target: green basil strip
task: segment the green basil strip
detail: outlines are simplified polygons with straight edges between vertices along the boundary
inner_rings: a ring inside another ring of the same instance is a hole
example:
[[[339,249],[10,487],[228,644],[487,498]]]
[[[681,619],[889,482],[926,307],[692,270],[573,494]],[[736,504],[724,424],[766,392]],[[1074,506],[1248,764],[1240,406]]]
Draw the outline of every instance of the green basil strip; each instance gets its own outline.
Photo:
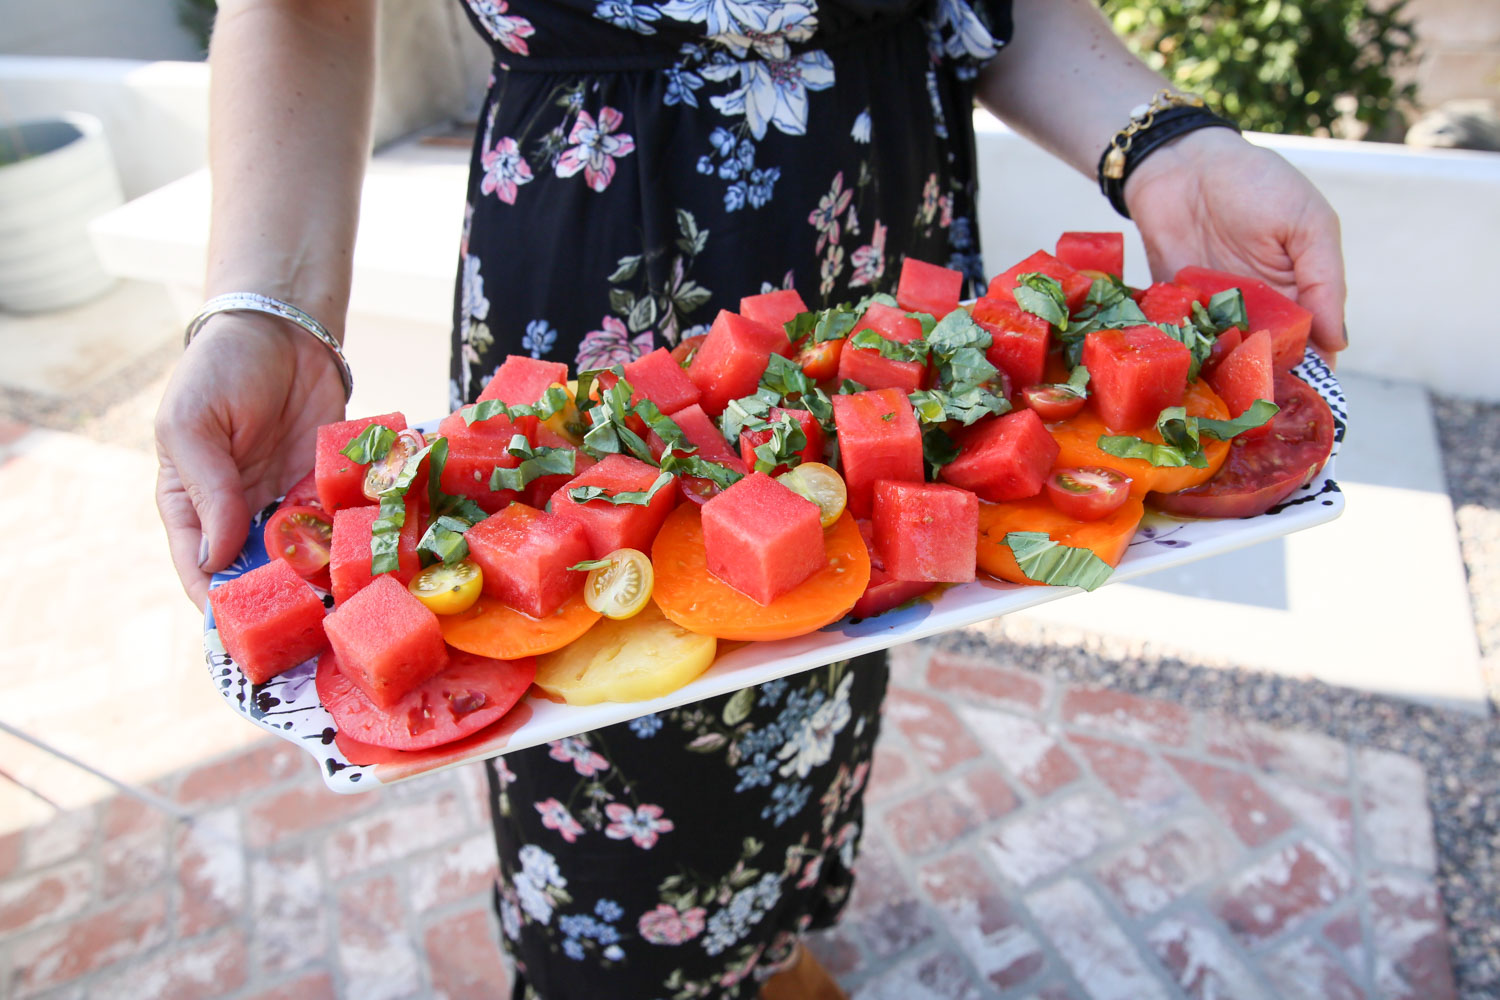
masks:
[[[1080,395],[1087,397],[1087,390],[1091,377],[1089,370],[1084,365],[1080,364],[1073,367],[1066,383],[1060,384]]]
[[[606,559],[589,560],[581,561],[566,568],[571,571],[580,571],[585,572],[597,569],[606,568],[612,564],[612,560]]]
[[[769,474],[781,465],[795,466],[801,463],[800,452],[806,449],[808,443],[805,433],[797,419],[789,414],[783,414],[769,425],[771,432],[771,438],[754,449],[756,458],[754,471]]]
[[[760,385],[775,392],[783,399],[790,396],[799,396],[814,389],[816,385],[815,381],[805,374],[796,362],[782,356],[773,354],[769,358],[767,367],[760,380]]]
[[[852,335],[847,345],[852,347],[875,350],[885,359],[909,363],[925,363],[928,355],[928,347],[925,341],[919,338],[908,343],[890,340],[875,330],[867,327]]]
[[[1201,417],[1197,418],[1198,428],[1201,434],[1221,440],[1228,440],[1242,433],[1262,426],[1270,421],[1279,411],[1279,406],[1264,399],[1258,399],[1240,416],[1227,421]]]
[[[725,465],[707,460],[695,454],[678,453],[669,442],[661,457],[660,467],[664,472],[709,480],[724,490],[745,477],[741,474]]]
[[[1044,532],[1009,532],[1003,542],[1011,549],[1022,572],[1031,579],[1051,586],[1077,586],[1086,591],[1095,590],[1109,579],[1113,572],[1112,568],[1089,549],[1066,546],[1053,540]]]
[[[465,559],[469,551],[464,534],[473,523],[460,517],[444,516],[434,520],[428,527],[417,547],[424,566],[437,562],[451,564]]]
[[[440,444],[446,454],[446,438],[438,438],[434,444],[428,445],[408,456],[400,472],[390,486],[380,494],[379,513],[372,526],[371,549],[371,575],[375,576],[399,570],[399,548],[400,534],[405,522],[405,496],[418,473],[424,458]]]
[[[960,453],[960,449],[950,436],[940,426],[931,426],[924,429],[922,437],[924,459],[930,469],[932,478],[936,479],[941,468],[957,459]]]
[[[532,416],[542,420],[548,419],[565,408],[570,399],[567,389],[552,385],[544,393],[540,400],[533,404],[511,406],[499,400],[485,400],[462,408],[460,412],[468,426],[497,416],[503,416],[513,421],[521,417]]]
[[[957,420],[968,426],[988,415],[999,415],[1009,412],[1012,408],[1008,400],[984,386],[970,386],[956,391],[947,391],[939,389],[923,390],[910,394],[909,398],[920,423],[935,424],[951,420]]]
[[[1041,317],[1062,332],[1068,329],[1069,316],[1066,299],[1060,283],[1054,278],[1039,272],[1018,275],[1013,294],[1018,306],[1025,311]]]
[[[718,420],[721,431],[726,440],[738,443],[741,432],[746,429],[758,429],[767,421],[772,406],[780,404],[780,397],[774,391],[762,386],[755,394],[730,401]]]
[[[1190,365],[1187,378],[1190,382],[1197,377],[1203,362],[1211,355],[1216,335],[1207,335],[1193,322],[1189,321],[1179,326],[1163,323],[1151,324],[1164,333],[1188,347],[1190,358]]]
[[[975,348],[982,352],[993,344],[993,335],[977,323],[965,309],[952,311],[933,327],[924,337],[932,353],[940,359],[950,358],[963,348]]]
[[[1242,291],[1238,288],[1230,288],[1211,296],[1206,312],[1212,326],[1212,332],[1218,334],[1231,327],[1237,327],[1248,332],[1249,326],[1247,310]]]
[[[1205,467],[1207,463],[1200,450],[1196,456],[1190,456],[1181,449],[1170,445],[1153,443],[1135,436],[1123,436],[1101,435],[1096,442],[1099,449],[1115,457],[1143,460],[1156,467],[1178,467],[1189,465],[1200,468]]]
[[[614,505],[626,504],[643,506],[648,505],[657,493],[663,488],[675,480],[673,473],[662,471],[647,491],[630,491],[611,494],[603,487],[593,486],[576,487],[569,490],[568,494],[575,502],[586,503],[595,500],[603,500]]]
[[[366,465],[384,458],[389,452],[396,438],[396,431],[377,423],[366,427],[339,452],[359,464]]]
[[[837,394],[854,394],[868,391],[866,386],[852,379],[843,379],[837,391]]]
[[[513,435],[507,449],[510,454],[522,459],[518,466],[511,468],[497,467],[492,470],[489,482],[489,489],[519,491],[541,476],[565,474],[572,475],[575,470],[576,451],[571,448],[533,447],[523,435]]]

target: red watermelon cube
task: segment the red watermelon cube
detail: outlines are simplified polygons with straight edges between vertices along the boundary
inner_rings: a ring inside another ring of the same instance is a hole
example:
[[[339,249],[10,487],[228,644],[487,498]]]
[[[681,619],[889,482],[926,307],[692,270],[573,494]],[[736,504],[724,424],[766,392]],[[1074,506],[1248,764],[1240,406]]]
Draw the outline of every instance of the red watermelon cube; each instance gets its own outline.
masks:
[[[836,376],[838,380],[854,380],[869,389],[896,388],[908,393],[922,388],[927,369],[925,362],[887,359],[875,348],[856,348],[846,343],[841,353]],[[887,340],[904,344],[919,340],[922,336],[921,324],[902,310],[879,303],[872,303],[851,330],[851,337],[863,330],[872,330]]]
[[[581,589],[585,573],[567,568],[591,558],[588,539],[580,523],[518,503],[514,503],[475,525],[465,535],[472,559],[482,568],[485,593],[534,618],[542,618],[554,613]],[[562,495],[554,494],[554,505]]]
[[[696,454],[703,459],[727,466],[743,474],[749,470],[728,445],[719,429],[699,405],[694,404],[672,415],[672,419],[690,444],[696,447]],[[665,441],[653,431],[648,434],[647,443],[654,458],[659,459],[665,448]]]
[[[768,327],[785,333],[785,325],[798,315],[809,310],[797,290],[788,289],[775,291],[744,297],[740,301],[739,313],[746,318]]]
[[[335,512],[329,565],[331,588],[336,604],[341,605],[354,594],[373,582],[371,544],[373,526],[379,515],[379,506],[370,505]],[[406,514],[398,541],[398,571],[393,574],[402,584],[409,583],[421,569],[417,548],[421,536],[421,503],[415,495],[407,493]]]
[[[981,297],[971,309],[972,318],[992,336],[992,344],[986,351],[987,360],[1006,375],[1013,393],[1044,380],[1047,356],[1050,345],[1051,325],[1040,317],[1019,308],[1012,300]]]
[[[569,482],[552,496],[552,515],[579,525],[586,537],[591,555],[585,558],[600,558],[620,548],[631,548],[647,552],[667,515],[675,505],[680,493],[670,485],[659,490],[647,505],[615,504],[601,498],[581,503],[570,495],[571,490],[590,486],[603,488],[610,495],[625,492],[646,492],[660,475],[660,469],[630,456],[615,454],[608,456]]]
[[[1056,279],[1061,284],[1069,312],[1076,311],[1082,304],[1092,286],[1092,280],[1086,275],[1081,274],[1052,255],[1040,250],[993,278],[988,286],[987,297],[1015,301],[1014,290],[1021,275],[1032,273],[1040,273]]]
[[[815,416],[806,410],[772,407],[768,419],[774,424],[784,415],[791,416],[801,428],[807,441],[807,446],[797,453],[801,463],[822,462],[825,437],[822,427]],[[757,460],[754,449],[770,441],[773,435],[772,429],[754,431],[746,430],[740,433],[740,455],[746,469],[753,469]],[[774,477],[788,470],[790,466],[783,464],[768,473]]]
[[[939,484],[883,480],[875,483],[873,507],[874,543],[887,574],[903,581],[966,582],[974,580],[977,561],[978,500],[975,494],[965,489]]]
[[[753,473],[707,501],[702,508],[702,528],[708,571],[761,605],[767,605],[793,589],[827,565],[819,507],[762,473]]]
[[[726,310],[721,310],[688,368],[688,376],[701,393],[699,403],[708,415],[718,417],[730,401],[752,394],[756,389],[772,354],[791,355],[792,346],[785,333]]]
[[[832,399],[843,476],[848,492],[848,508],[856,518],[869,516],[875,482],[884,479],[920,482],[924,480],[921,430],[907,396],[898,389],[883,389],[851,394],[834,395]]]
[[[1290,370],[1303,360],[1312,321],[1311,312],[1259,280],[1226,272],[1197,267],[1185,267],[1174,277],[1178,283],[1194,286],[1202,292],[1205,305],[1209,296],[1230,288],[1240,288],[1244,297],[1250,330],[1269,330],[1272,338],[1274,363],[1277,370]]]
[[[218,634],[224,648],[252,684],[259,684],[319,654],[328,643],[322,627],[326,611],[321,597],[284,559],[272,559],[267,563],[211,589],[208,596]]]
[[[368,465],[354,462],[340,452],[369,425],[379,424],[397,432],[408,427],[404,415],[398,411],[373,417],[337,422],[320,426],[316,433],[315,479],[319,501],[330,514],[340,509],[375,503],[363,494],[363,484]]]
[[[664,414],[669,415],[699,402],[701,394],[686,373],[665,348],[659,348],[623,366],[624,378],[632,387],[631,405],[648,398]],[[601,389],[607,390],[615,384],[615,377],[610,373],[599,375]]]
[[[961,272],[906,256],[903,261],[896,296],[899,305],[902,310],[927,313],[940,320],[958,307],[963,293],[964,276]]]
[[[1231,418],[1240,416],[1258,399],[1275,402],[1274,383],[1275,372],[1272,341],[1269,331],[1261,330],[1251,335],[1225,357],[1207,380],[1210,386],[1222,399],[1228,408]],[[1269,423],[1260,428],[1245,433],[1242,437],[1256,437],[1269,431]]]
[[[1115,433],[1133,432],[1153,426],[1162,409],[1181,404],[1185,394],[1191,357],[1187,346],[1152,326],[1140,325],[1125,328],[1094,331],[1085,336],[1082,359],[1090,374],[1089,391],[1091,404],[1109,429]]]
[[[1123,232],[1064,232],[1057,241],[1055,257],[1067,266],[1079,271],[1099,271],[1121,279],[1123,275],[1124,241]]]
[[[955,436],[960,449],[959,458],[940,469],[941,478],[954,485],[973,492],[980,498],[992,502],[1021,499],[1038,495],[1061,449],[1036,412],[1028,408],[976,423]]]
[[[448,654],[437,617],[400,582],[389,576],[381,576],[330,613],[322,623],[341,670],[376,706],[386,708],[400,701],[405,695],[448,665]]]
[[[1153,323],[1180,325],[1190,316],[1193,303],[1200,299],[1199,289],[1174,283],[1155,282],[1139,295],[1138,304],[1148,320]]]
[[[513,490],[492,491],[488,486],[495,467],[514,468],[523,460],[508,450],[512,438],[522,431],[502,415],[468,425],[459,412],[455,412],[441,422],[438,432],[447,438],[448,453],[439,483],[446,493],[471,498],[488,513],[493,514],[518,498]]]
[[[478,396],[478,401],[498,400],[509,406],[529,405],[538,402],[552,384],[565,385],[568,380],[567,366],[561,363],[544,361],[521,355],[509,355]],[[536,417],[525,416],[516,421],[517,428],[529,437],[537,425]]]

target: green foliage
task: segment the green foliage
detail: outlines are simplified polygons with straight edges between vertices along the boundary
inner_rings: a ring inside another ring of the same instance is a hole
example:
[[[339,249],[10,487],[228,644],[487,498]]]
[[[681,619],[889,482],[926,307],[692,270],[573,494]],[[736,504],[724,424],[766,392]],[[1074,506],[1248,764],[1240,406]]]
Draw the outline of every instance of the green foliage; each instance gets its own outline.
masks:
[[[1400,123],[1400,105],[1415,98],[1415,84],[1397,84],[1392,71],[1411,61],[1416,40],[1411,19],[1404,13],[1409,0],[1101,0],[1101,7],[1136,53],[1183,90],[1198,93],[1244,128],[1273,133],[1325,134],[1339,117],[1338,98],[1375,135],[1386,134]]]

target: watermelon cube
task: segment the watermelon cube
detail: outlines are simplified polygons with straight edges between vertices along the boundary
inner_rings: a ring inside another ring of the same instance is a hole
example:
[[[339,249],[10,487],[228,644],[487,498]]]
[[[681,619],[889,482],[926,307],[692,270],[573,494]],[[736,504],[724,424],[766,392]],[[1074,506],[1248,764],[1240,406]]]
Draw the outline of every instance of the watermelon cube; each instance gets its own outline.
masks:
[[[1061,285],[1069,311],[1076,311],[1082,304],[1092,286],[1092,279],[1070,267],[1052,255],[1040,250],[990,280],[986,295],[991,298],[1015,301],[1014,290],[1021,275],[1032,273],[1040,273],[1056,279]]]
[[[1153,426],[1163,408],[1180,405],[1185,395],[1191,357],[1187,346],[1152,326],[1141,325],[1124,328],[1094,331],[1085,336],[1082,359],[1090,374],[1090,401],[1108,428],[1115,433],[1132,432]]]
[[[1199,289],[1174,283],[1155,282],[1139,295],[1138,304],[1148,320],[1153,323],[1180,325],[1190,316],[1193,303],[1200,299]]]
[[[468,425],[459,412],[455,412],[441,422],[439,432],[448,440],[448,454],[440,479],[441,488],[447,493],[472,499],[485,511],[492,514],[502,509],[517,498],[516,492],[511,490],[492,491],[488,485],[495,467],[514,468],[523,460],[508,450],[511,439],[522,431],[505,417],[500,415]]]
[[[320,426],[316,433],[315,479],[319,501],[326,512],[332,513],[343,508],[375,503],[363,494],[363,484],[368,465],[354,462],[340,451],[371,424],[379,424],[396,432],[408,427],[404,415],[398,411],[373,417],[337,422]]]
[[[1261,330],[1251,335],[1225,357],[1207,380],[1211,388],[1222,398],[1232,418],[1240,416],[1259,398],[1274,402],[1274,381],[1275,373],[1271,333]],[[1270,423],[1241,436],[1249,438],[1262,435],[1269,430]]]
[[[872,389],[895,388],[907,393],[915,392],[922,387],[927,367],[922,361],[905,361],[885,358],[875,348],[857,348],[847,344],[841,353],[836,378],[852,380]],[[902,310],[879,303],[872,303],[851,330],[851,337],[863,330],[872,330],[888,340],[904,344],[922,339],[921,324]]]
[[[326,610],[320,596],[284,559],[275,559],[212,589],[208,596],[218,634],[224,648],[252,684],[259,684],[319,654],[328,644],[322,628]]]
[[[882,480],[875,483],[873,510],[874,543],[886,573],[899,580],[955,583],[974,581],[977,561],[978,518],[978,497],[968,490],[940,484]]]
[[[678,491],[670,486],[661,488],[647,505],[626,503],[615,504],[601,498],[580,503],[569,494],[571,490],[590,486],[603,488],[610,494],[647,491],[660,475],[660,469],[630,456],[615,454],[607,457],[570,481],[552,496],[552,515],[578,525],[583,530],[591,555],[584,558],[600,558],[620,548],[632,548],[646,552],[679,497]]]
[[[798,452],[799,463],[822,462],[825,437],[822,427],[815,416],[806,410],[772,407],[768,419],[775,424],[784,414],[792,417],[800,426],[807,441],[807,446]],[[774,432],[769,429],[756,431],[746,430],[740,433],[740,456],[747,469],[753,469],[757,460],[755,449],[771,440]],[[784,464],[778,466],[769,473],[774,477],[788,470],[789,466]]]
[[[1274,364],[1277,370],[1290,370],[1303,360],[1312,320],[1311,312],[1259,280],[1226,272],[1197,267],[1185,267],[1176,274],[1174,281],[1200,289],[1205,305],[1209,296],[1230,288],[1240,288],[1244,297],[1250,330],[1268,329],[1272,336]]]
[[[702,508],[702,531],[709,572],[761,605],[767,605],[798,586],[827,564],[819,507],[762,473],[753,473],[707,501]]]
[[[696,447],[696,454],[703,459],[727,466],[742,474],[748,471],[747,467],[728,445],[720,430],[697,403],[673,414],[671,418],[686,438],[688,443]],[[665,448],[665,441],[653,431],[648,434],[647,443],[653,457],[659,460]]]
[[[1038,495],[1061,449],[1033,409],[1022,409],[991,419],[984,420],[960,432],[956,439],[960,449],[959,458],[940,469],[941,478],[954,485],[973,492],[980,498],[992,502],[1021,499]]]
[[[376,504],[362,507],[345,509],[335,513],[329,565],[331,588],[336,604],[340,605],[373,581],[371,543],[373,526],[379,515],[379,508]],[[405,509],[406,513],[398,543],[398,570],[393,575],[403,584],[409,583],[421,569],[416,547],[421,537],[421,504],[416,494],[408,493]]]
[[[562,363],[544,361],[521,355],[510,355],[500,366],[478,396],[478,401],[498,400],[509,406],[529,405],[538,402],[552,384],[565,385],[568,380],[567,366]],[[517,428],[529,437],[537,424],[536,417],[524,416],[515,421]]]
[[[1124,241],[1123,232],[1064,232],[1057,241],[1055,257],[1067,266],[1079,271],[1099,271],[1121,279],[1123,275]]]
[[[474,526],[465,535],[471,557],[482,569],[484,593],[534,618],[543,618],[553,613],[582,589],[585,573],[567,568],[591,558],[588,539],[580,523],[515,502]],[[554,505],[562,495],[554,494]]]
[[[448,665],[448,654],[437,617],[399,581],[387,575],[377,579],[330,613],[322,623],[344,675],[378,707],[387,708],[400,701],[405,695]]]
[[[635,404],[646,398],[652,401],[663,414],[670,415],[686,407],[699,402],[701,393],[666,348],[659,348],[623,366],[624,379],[632,386],[631,404]],[[606,390],[615,385],[616,379],[611,372],[599,375],[600,388]]]
[[[1050,345],[1051,325],[1039,316],[1022,310],[1011,300],[982,297],[972,307],[971,314],[974,321],[991,334],[992,344],[986,351],[987,360],[1006,375],[1012,390],[1018,392],[1026,387],[1044,381],[1047,356]]]
[[[848,492],[848,508],[856,518],[870,516],[875,481],[885,479],[919,482],[924,480],[922,437],[920,427],[907,396],[896,388],[832,396],[842,472]]]
[[[961,272],[906,256],[903,261],[896,296],[899,305],[902,310],[927,313],[940,320],[958,307],[963,291],[964,277]]]
[[[694,355],[688,371],[689,378],[700,391],[700,405],[709,416],[718,417],[730,401],[754,393],[765,370],[772,353],[791,356],[792,346],[785,333],[726,310],[721,310],[707,336]]]
[[[775,291],[744,297],[740,301],[739,313],[746,318],[771,328],[785,333],[785,324],[808,309],[799,293],[791,289]]]

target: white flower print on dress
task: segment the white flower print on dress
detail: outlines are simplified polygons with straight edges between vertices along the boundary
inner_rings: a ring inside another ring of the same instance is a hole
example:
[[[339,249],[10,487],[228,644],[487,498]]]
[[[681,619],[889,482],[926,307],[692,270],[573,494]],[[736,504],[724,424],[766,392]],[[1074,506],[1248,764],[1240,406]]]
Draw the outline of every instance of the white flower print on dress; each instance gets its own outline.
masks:
[[[588,332],[581,342],[577,357],[576,370],[582,371],[627,363],[636,359],[651,351],[653,340],[652,331],[647,331],[632,337],[623,321],[610,315],[602,320],[602,329]]]
[[[708,39],[730,51],[738,58],[743,58],[753,49],[756,56],[784,61],[790,53],[789,43],[803,42],[812,37],[817,28],[816,3],[773,0],[672,0],[660,6],[661,13],[683,22],[702,22]]]
[[[481,185],[481,191],[486,194],[495,193],[500,200],[508,204],[515,204],[519,185],[528,183],[534,179],[531,168],[522,156],[514,138],[503,137],[497,141],[492,149],[486,151],[481,158],[481,165],[485,172]]]
[[[508,4],[505,0],[468,0],[468,5],[491,36],[508,50],[519,55],[529,55],[529,48],[525,39],[534,35],[535,29],[531,22],[523,17],[507,14]]]
[[[885,246],[888,228],[878,220],[874,224],[871,242],[856,249],[851,256],[853,271],[848,285],[852,288],[877,284],[883,276],[885,267]]]
[[[487,319],[490,303],[485,294],[481,269],[480,257],[466,254],[463,260],[463,269],[461,299],[461,308],[464,317],[480,320]]]
[[[871,141],[872,129],[872,120],[869,109],[865,108],[856,118],[850,134],[852,139],[858,143],[867,144]]]
[[[603,831],[608,838],[617,840],[630,839],[640,848],[649,849],[655,845],[661,834],[671,832],[675,825],[671,820],[662,818],[663,811],[660,806],[650,804],[642,805],[633,810],[628,806],[617,802],[606,805],[605,812],[611,821]]]
[[[802,720],[801,726],[781,748],[777,756],[786,762],[778,772],[784,777],[795,775],[799,778],[806,778],[812,769],[830,761],[836,736],[841,733],[852,717],[849,696],[853,676],[846,674],[832,698]]]
[[[722,113],[729,116],[744,115],[752,135],[758,140],[763,139],[770,124],[786,135],[805,135],[808,115],[808,90],[825,90],[834,84],[834,66],[825,52],[813,51],[781,60],[764,59],[709,65],[701,71],[707,79],[719,81],[739,76],[739,87],[724,96],[710,98],[710,102]]]
[[[588,187],[596,192],[602,192],[608,187],[615,173],[615,159],[634,152],[634,141],[630,135],[618,131],[624,120],[623,115],[616,109],[606,106],[600,109],[597,120],[585,110],[579,110],[567,141],[572,145],[559,156],[554,170],[559,177],[571,177],[582,171]]]
[[[931,21],[931,28],[943,55],[955,60],[970,59],[983,62],[998,52],[998,43],[980,20],[970,3],[963,0],[938,0]],[[946,39],[942,37],[946,30]]]
[[[567,884],[553,855],[534,844],[527,844],[520,849],[519,854],[522,869],[514,875],[512,882],[523,911],[534,920],[544,924],[550,921],[556,902],[567,897],[561,891]]]
[[[623,29],[634,31],[643,35],[654,35],[656,29],[651,24],[661,18],[661,13],[651,6],[621,2],[617,0],[608,0],[597,4],[594,13],[595,17]]]

